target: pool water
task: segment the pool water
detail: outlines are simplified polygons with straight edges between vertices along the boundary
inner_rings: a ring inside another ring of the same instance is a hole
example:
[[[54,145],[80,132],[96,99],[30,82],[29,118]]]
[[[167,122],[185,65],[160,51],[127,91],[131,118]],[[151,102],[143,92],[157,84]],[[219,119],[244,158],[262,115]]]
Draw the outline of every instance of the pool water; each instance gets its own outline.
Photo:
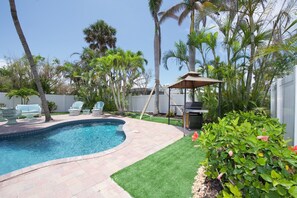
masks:
[[[3,139],[0,139],[0,175],[35,164],[51,160],[69,157],[85,155],[103,151],[117,146],[125,140],[125,135],[121,128],[122,124],[110,122],[98,123],[92,122],[94,123],[72,124],[69,126],[60,127],[49,131],[36,134],[31,134],[20,137],[15,137]]]

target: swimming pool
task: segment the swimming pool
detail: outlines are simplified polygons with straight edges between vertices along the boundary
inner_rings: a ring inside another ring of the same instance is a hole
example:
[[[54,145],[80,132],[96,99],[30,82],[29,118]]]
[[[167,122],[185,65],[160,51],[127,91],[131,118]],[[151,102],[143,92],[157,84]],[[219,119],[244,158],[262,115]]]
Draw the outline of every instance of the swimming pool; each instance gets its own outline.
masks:
[[[100,152],[115,147],[124,141],[126,137],[122,130],[122,126],[125,122],[121,120],[111,119],[102,119],[98,120],[87,120],[65,123],[53,126],[49,129],[29,132],[17,137],[0,137],[0,175],[35,164],[51,160],[70,157],[85,155]]]

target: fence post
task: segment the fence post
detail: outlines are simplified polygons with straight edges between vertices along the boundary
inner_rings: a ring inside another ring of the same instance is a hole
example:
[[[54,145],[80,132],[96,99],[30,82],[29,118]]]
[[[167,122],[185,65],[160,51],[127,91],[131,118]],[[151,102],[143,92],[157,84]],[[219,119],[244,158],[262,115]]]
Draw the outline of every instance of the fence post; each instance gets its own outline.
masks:
[[[276,111],[276,117],[281,121],[279,122],[283,123],[283,90],[282,79],[277,79],[276,84],[276,100],[277,104]]]
[[[297,66],[295,66],[294,71],[294,81],[295,97],[295,102],[294,117],[294,134],[293,145],[296,145],[297,143]]]

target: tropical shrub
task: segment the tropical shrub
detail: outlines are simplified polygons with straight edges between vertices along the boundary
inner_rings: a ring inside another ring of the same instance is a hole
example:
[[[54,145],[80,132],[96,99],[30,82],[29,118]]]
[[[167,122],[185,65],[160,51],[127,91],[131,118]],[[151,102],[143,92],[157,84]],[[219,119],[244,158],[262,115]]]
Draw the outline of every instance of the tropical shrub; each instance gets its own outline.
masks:
[[[7,93],[6,95],[10,100],[13,97],[20,97],[21,99],[21,104],[27,104],[29,102],[30,96],[37,95],[38,97],[39,93],[38,92],[32,89],[28,88],[23,88],[16,90],[12,90]]]
[[[285,126],[279,123],[277,119],[267,117],[263,115],[257,115],[252,112],[230,112],[217,123],[206,124],[203,132],[199,139],[201,143],[207,150],[207,158],[204,164],[206,168],[206,175],[212,179],[219,179],[224,188],[218,197],[297,197],[297,154],[288,149],[287,142],[284,140]]]
[[[55,102],[51,101],[47,101],[48,103],[48,105],[50,113],[54,112],[57,108],[57,106]]]

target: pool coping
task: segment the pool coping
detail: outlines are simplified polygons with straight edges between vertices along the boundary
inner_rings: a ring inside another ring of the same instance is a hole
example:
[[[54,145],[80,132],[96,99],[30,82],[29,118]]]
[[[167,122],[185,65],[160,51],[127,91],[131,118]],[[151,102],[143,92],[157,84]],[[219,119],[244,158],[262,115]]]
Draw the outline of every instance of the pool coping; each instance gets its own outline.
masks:
[[[137,133],[138,132],[134,130],[130,130],[128,126],[129,125],[129,121],[124,121],[123,119],[119,118],[96,118],[92,119],[82,119],[78,121],[82,121],[103,120],[119,120],[125,122],[123,125],[123,133],[124,131],[126,137],[124,141],[120,144],[110,149],[103,151],[91,154],[79,156],[64,158],[47,161],[36,164],[16,170],[6,174],[2,175],[0,175],[0,182],[3,182],[36,170],[51,166],[68,163],[72,162],[85,160],[102,157],[103,156],[108,155],[115,152],[120,150],[127,146],[132,142],[133,138],[133,133]],[[38,131],[39,132],[43,130],[61,125],[69,123],[75,123],[76,121],[64,121],[62,122],[55,123],[52,125],[48,126],[41,129],[37,129]],[[35,133],[33,132],[27,131],[23,131],[21,132],[17,132],[21,135],[25,135],[29,132],[30,133]],[[17,133],[6,134],[5,136],[18,136]],[[0,138],[2,138],[1,135]]]

